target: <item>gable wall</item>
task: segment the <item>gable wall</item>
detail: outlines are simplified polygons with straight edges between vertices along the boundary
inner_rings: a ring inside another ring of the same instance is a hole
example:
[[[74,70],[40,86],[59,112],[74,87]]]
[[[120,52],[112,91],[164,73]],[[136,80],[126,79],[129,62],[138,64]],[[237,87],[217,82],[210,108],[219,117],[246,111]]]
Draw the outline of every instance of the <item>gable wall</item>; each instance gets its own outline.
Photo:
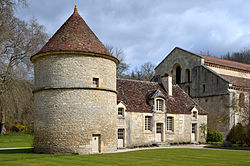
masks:
[[[188,69],[191,71],[193,67],[201,64],[202,62],[201,58],[188,52],[182,50],[178,48],[175,48],[161,63],[155,70],[155,74],[157,75],[161,75],[161,76],[167,73],[170,74],[172,74],[173,78],[173,84],[175,84],[176,80],[176,74],[174,70],[173,69],[176,64],[178,64],[180,65],[182,69],[181,74],[181,82],[185,82],[185,70]],[[192,73],[191,74],[192,76]]]

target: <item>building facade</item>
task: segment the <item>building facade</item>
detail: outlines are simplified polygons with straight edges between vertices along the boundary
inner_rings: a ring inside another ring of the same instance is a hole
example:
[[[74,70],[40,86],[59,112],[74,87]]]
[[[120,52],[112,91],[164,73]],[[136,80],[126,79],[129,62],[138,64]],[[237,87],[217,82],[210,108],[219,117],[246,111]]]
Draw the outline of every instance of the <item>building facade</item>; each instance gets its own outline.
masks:
[[[238,123],[248,123],[249,117],[249,103],[250,81],[250,65],[230,61],[208,56],[195,54],[177,47],[169,53],[169,54],[155,69],[156,75],[163,75],[166,73],[172,73],[173,77],[173,84],[177,84],[199,104],[202,108],[208,112],[208,127],[222,132],[225,137],[232,126]]]
[[[153,82],[132,80],[120,79],[117,80],[118,99],[117,111],[118,110],[117,120],[118,130],[118,148],[127,147],[132,147],[142,145],[150,145],[155,144],[160,145],[164,145],[164,143],[181,142],[188,142],[192,143],[205,142],[204,127],[207,123],[207,113],[196,104],[178,85],[171,86],[172,78],[171,76],[163,76],[159,82]]]
[[[34,151],[38,153],[77,153],[81,154],[100,153],[108,153],[113,152],[120,148],[133,147],[133,146],[174,142],[204,142],[204,131],[201,127],[207,124],[207,113],[194,102],[178,85],[172,86],[172,76],[165,74],[158,78],[157,82],[144,82],[128,80],[116,79],[116,66],[119,62],[116,58],[111,55],[84,21],[75,7],[74,13],[69,18],[49,40],[41,50],[30,58],[34,65],[35,82],[34,95],[35,110],[34,115]]]

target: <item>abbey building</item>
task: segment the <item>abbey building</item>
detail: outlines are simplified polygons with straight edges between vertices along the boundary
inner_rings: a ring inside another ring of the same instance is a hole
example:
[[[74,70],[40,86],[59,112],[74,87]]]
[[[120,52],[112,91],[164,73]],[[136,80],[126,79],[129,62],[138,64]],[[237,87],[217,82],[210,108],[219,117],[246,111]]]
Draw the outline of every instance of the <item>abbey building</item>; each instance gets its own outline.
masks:
[[[84,154],[113,152],[120,148],[125,148],[143,145],[155,145],[163,146],[171,142],[192,142],[196,143],[205,141],[205,135],[204,126],[213,124],[214,119],[207,119],[207,116],[213,118],[218,111],[226,111],[233,96],[244,94],[244,101],[250,101],[246,98],[249,88],[249,79],[244,77],[236,76],[247,83],[239,86],[238,81],[234,81],[236,73],[240,71],[249,77],[249,66],[240,66],[236,69],[231,71],[232,66],[216,67],[220,64],[215,64],[202,56],[194,54],[178,48],[174,49],[169,55],[155,70],[157,74],[152,82],[121,79],[116,79],[116,66],[120,61],[112,56],[88,26],[75,8],[74,12],[69,18],[49,40],[39,52],[31,57],[34,67],[35,80],[34,97],[35,106],[34,121],[34,150],[38,153],[75,153]],[[234,121],[229,117],[228,124],[225,129],[218,123],[213,128],[222,127],[223,131],[228,130]],[[221,71],[227,71],[232,74],[223,75],[217,74]],[[234,114],[235,120],[239,119],[238,114]],[[230,107],[230,114],[234,110]],[[216,109],[217,105],[220,109]]]

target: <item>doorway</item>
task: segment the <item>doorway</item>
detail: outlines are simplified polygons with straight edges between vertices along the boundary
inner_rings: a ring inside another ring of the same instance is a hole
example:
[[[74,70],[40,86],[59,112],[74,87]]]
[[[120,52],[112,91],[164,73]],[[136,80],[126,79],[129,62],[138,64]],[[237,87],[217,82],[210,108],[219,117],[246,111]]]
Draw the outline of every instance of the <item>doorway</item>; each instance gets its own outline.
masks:
[[[124,148],[124,129],[118,129],[118,148]]]
[[[156,126],[156,142],[162,142],[162,130],[163,126],[162,128],[163,124],[161,123],[157,123]]]
[[[92,153],[99,153],[100,151],[100,135],[92,135]]]
[[[191,137],[191,142],[197,142],[196,136],[197,130],[197,124],[193,123],[195,124],[192,124],[192,128]]]

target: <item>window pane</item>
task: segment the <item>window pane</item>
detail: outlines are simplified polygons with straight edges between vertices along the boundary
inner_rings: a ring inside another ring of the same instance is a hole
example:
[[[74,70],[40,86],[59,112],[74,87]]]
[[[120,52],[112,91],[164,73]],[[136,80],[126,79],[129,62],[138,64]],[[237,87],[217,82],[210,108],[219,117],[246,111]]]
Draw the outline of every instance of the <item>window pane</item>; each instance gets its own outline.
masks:
[[[118,129],[118,139],[124,139],[124,129]]]
[[[195,133],[195,126],[197,125],[193,124],[192,125],[192,133]]]
[[[93,84],[95,87],[99,87],[99,78],[93,78]]]
[[[162,124],[157,124],[156,133],[162,133]]]
[[[167,130],[169,131],[173,131],[173,118],[171,117],[167,117]]]
[[[162,111],[163,109],[163,101],[159,99],[157,99],[156,102],[156,110],[158,111]]]
[[[145,116],[145,130],[151,130],[151,116]]]
[[[122,108],[118,108],[118,115],[124,116],[123,115],[124,109]]]

